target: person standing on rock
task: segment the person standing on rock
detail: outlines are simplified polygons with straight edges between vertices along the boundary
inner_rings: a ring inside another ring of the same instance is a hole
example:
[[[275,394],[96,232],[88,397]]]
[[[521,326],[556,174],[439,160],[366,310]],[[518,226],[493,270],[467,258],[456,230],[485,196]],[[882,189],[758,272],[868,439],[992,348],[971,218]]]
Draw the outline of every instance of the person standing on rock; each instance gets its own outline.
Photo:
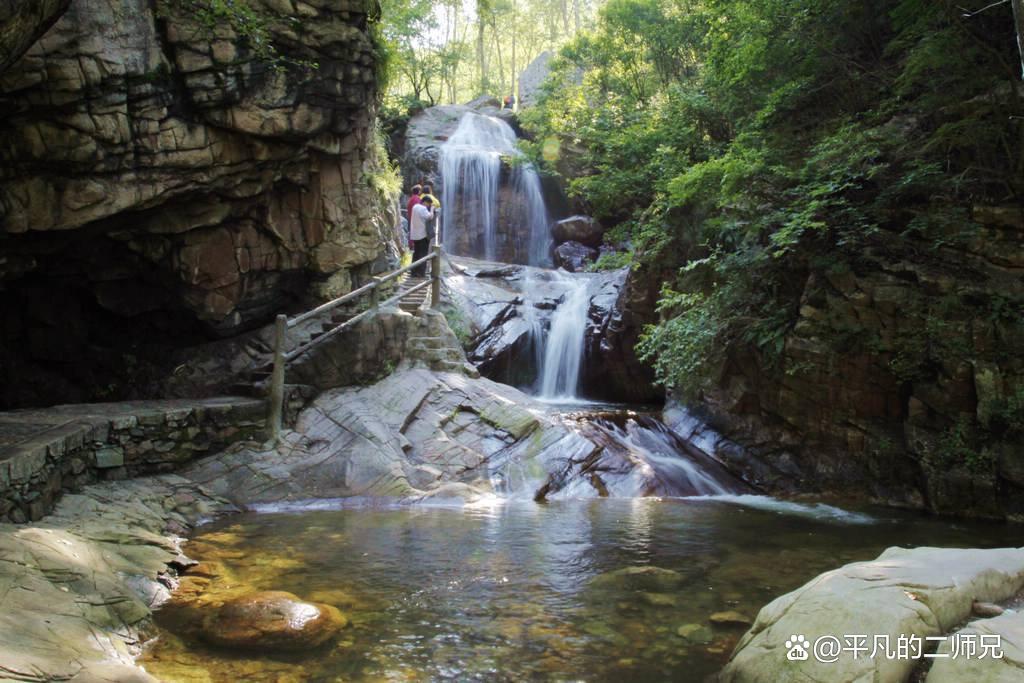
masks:
[[[422,197],[420,197],[422,189],[421,185],[417,184],[412,187],[410,196],[407,202],[407,207],[406,216],[408,224],[410,228],[409,245],[410,248],[414,248],[413,239],[411,235],[411,230],[413,214],[413,208],[420,203]]]
[[[420,203],[413,206],[410,218],[410,239],[413,245],[413,258],[414,262],[428,255],[429,251],[430,239],[427,232],[428,222],[434,219],[435,214],[433,206],[433,199],[429,194],[421,197]],[[419,265],[412,269],[412,276],[417,277],[425,277],[426,263]]]
[[[441,206],[440,202],[437,197],[432,194],[432,186],[429,184],[423,184],[422,189],[421,200],[430,197],[434,211],[434,218],[427,224],[427,232],[428,238],[432,240],[436,237],[437,239],[436,243],[440,244],[440,239],[437,228],[438,216]]]

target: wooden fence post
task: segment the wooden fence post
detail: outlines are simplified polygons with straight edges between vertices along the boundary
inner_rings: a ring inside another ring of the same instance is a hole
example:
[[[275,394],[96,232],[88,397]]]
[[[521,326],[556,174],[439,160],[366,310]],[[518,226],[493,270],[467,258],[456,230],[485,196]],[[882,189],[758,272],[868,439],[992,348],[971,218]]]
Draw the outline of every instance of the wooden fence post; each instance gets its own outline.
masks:
[[[380,295],[381,279],[379,276],[373,276],[372,279],[375,284],[374,288],[370,291],[371,303],[371,307],[375,310],[379,308]]]
[[[274,355],[269,397],[268,416],[268,426],[271,438],[275,444],[279,442],[282,428],[284,392],[285,364],[284,351],[285,341],[285,333],[287,325],[287,318],[284,314],[276,316]]]
[[[441,280],[442,246],[436,243],[433,248],[432,270],[431,274],[432,278],[431,293],[431,308],[436,309],[440,306],[441,300]]]

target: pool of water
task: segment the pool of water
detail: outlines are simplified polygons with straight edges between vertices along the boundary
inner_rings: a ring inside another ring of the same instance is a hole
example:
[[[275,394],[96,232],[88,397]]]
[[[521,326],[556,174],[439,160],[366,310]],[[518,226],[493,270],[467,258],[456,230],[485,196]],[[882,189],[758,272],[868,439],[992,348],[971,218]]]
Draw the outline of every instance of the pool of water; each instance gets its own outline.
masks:
[[[711,624],[711,614],[732,610],[753,617],[762,605],[827,570],[848,562],[872,559],[892,544],[973,547],[1024,546],[1024,526],[958,523],[887,511],[847,512],[831,506],[784,503],[756,496],[725,496],[715,499],[605,499],[544,503],[520,502],[461,508],[429,507],[365,508],[237,515],[201,528],[185,550],[196,559],[221,561],[232,573],[234,583],[258,590],[286,590],[308,599],[335,604],[352,622],[336,642],[302,655],[258,655],[218,650],[181,635],[170,612],[157,614],[161,634],[149,645],[140,663],[164,681],[213,681],[626,680],[702,680],[721,668],[745,627]]]

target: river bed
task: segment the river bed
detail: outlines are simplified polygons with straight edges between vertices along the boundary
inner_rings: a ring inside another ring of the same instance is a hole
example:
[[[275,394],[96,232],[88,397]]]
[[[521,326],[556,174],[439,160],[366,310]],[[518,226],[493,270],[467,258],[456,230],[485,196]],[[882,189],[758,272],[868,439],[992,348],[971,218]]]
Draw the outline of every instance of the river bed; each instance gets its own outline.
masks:
[[[499,500],[469,507],[392,506],[241,514],[202,527],[185,550],[198,560],[223,562],[236,582],[256,590],[287,590],[304,598],[336,605],[352,622],[337,642],[303,655],[255,655],[219,650],[180,636],[172,612],[156,612],[161,631],[139,663],[166,681],[203,681],[612,680],[702,680],[722,667],[745,626],[711,623],[712,614],[735,611],[753,618],[762,605],[827,570],[852,561],[873,559],[888,545],[990,547],[1024,545],[1024,527],[939,520],[890,510],[847,511],[825,505],[781,502],[758,496],[722,496],[717,498],[564,500],[545,503]]]

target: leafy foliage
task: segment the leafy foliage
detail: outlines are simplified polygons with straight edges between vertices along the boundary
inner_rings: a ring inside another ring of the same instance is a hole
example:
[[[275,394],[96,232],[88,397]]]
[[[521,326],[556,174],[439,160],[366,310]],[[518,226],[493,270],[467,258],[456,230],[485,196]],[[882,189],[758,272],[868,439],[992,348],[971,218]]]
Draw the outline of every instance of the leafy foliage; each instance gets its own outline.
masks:
[[[970,17],[951,0],[870,0],[854,3],[831,0],[611,0],[600,13],[595,28],[561,50],[542,105],[525,120],[537,140],[560,138],[562,154],[546,162],[572,177],[570,192],[604,222],[618,225],[634,248],[634,267],[676,274],[663,291],[660,307],[662,322],[649,328],[638,350],[653,364],[661,381],[684,393],[696,393],[715,379],[728,355],[740,349],[756,355],[770,372],[797,372],[779,362],[786,335],[796,321],[801,285],[809,274],[857,270],[867,254],[937,252],[949,245],[977,239],[980,230],[964,208],[973,203],[1019,201],[1024,190],[1024,127],[1012,117],[1023,110],[1012,19],[1008,4]],[[892,370],[909,380],[935,372],[944,358],[965,355],[965,334],[937,306],[922,312],[923,327],[896,340]],[[986,3],[975,0],[964,8],[978,10]]]
[[[189,14],[210,37],[216,35],[218,29],[228,28],[243,39],[251,52],[258,59],[269,64],[273,69],[282,70],[290,67],[309,69],[315,69],[319,66],[315,61],[291,58],[282,54],[273,39],[271,21],[267,14],[254,7],[253,3],[242,0],[159,0],[158,9],[163,12],[174,10]],[[298,18],[292,18],[292,22],[299,22]]]

